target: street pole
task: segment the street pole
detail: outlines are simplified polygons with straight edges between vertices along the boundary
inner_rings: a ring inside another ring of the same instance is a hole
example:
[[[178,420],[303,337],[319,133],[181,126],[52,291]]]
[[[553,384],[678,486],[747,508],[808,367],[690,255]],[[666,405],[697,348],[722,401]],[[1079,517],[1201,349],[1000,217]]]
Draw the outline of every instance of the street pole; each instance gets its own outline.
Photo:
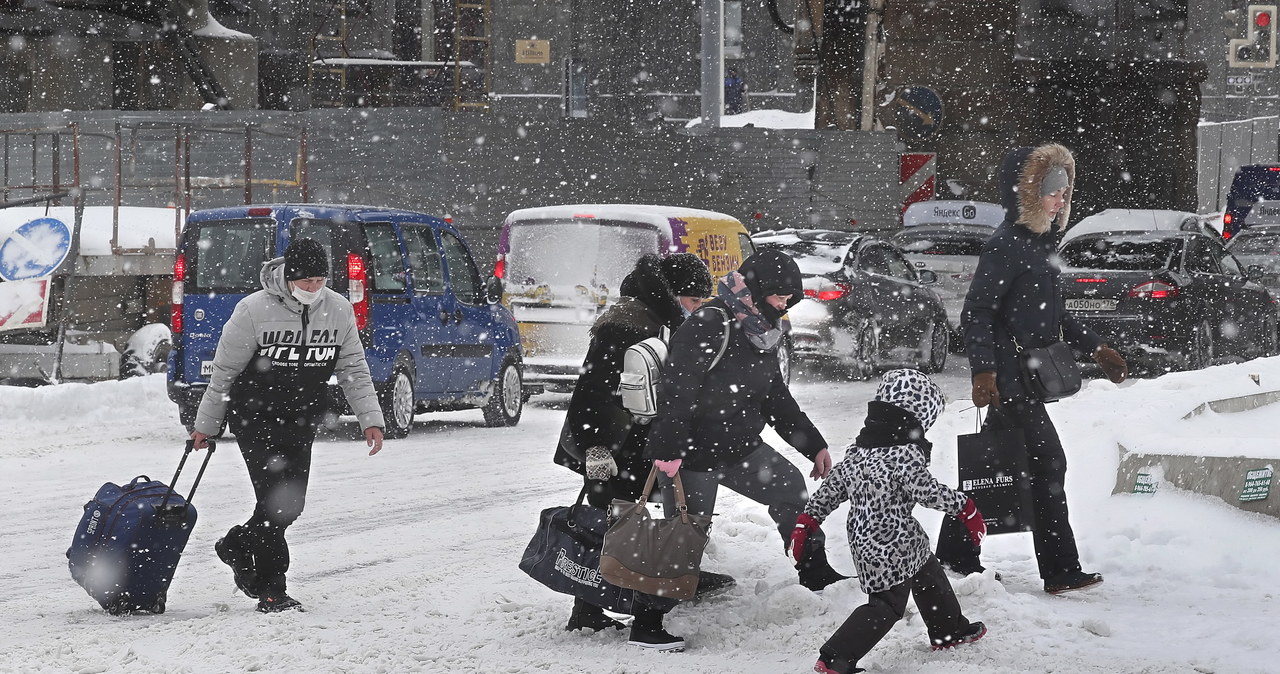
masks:
[[[875,92],[880,56],[879,28],[884,6],[884,0],[871,0],[870,9],[867,19],[864,58],[863,87],[862,86],[860,125],[861,130],[866,131],[874,130]]]
[[[723,105],[724,76],[723,71],[723,0],[703,0],[701,15],[702,40],[701,44],[702,58],[701,81],[702,86],[701,99],[701,116],[703,127],[719,128]]]

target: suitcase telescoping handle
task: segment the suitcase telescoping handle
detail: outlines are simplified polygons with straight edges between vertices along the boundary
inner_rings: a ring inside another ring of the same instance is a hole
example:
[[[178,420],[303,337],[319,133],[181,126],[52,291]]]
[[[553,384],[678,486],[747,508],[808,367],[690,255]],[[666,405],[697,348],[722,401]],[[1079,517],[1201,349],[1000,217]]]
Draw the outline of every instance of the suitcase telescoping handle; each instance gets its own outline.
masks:
[[[162,512],[165,508],[170,497],[174,492],[176,484],[188,457],[194,449],[194,441],[189,439],[186,442],[184,452],[166,493],[159,507]],[[209,439],[205,458],[196,476],[186,500],[190,503],[212,456],[216,447],[215,440]]]

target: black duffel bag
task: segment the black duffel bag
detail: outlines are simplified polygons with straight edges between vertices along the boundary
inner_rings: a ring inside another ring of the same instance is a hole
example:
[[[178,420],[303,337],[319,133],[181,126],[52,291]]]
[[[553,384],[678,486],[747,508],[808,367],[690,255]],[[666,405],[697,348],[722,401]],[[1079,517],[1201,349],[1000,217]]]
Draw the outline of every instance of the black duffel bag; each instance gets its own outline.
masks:
[[[604,580],[599,571],[600,556],[604,535],[608,527],[606,510],[582,502],[586,494],[584,489],[575,505],[546,508],[541,512],[538,527],[519,564],[519,568],[535,580],[552,590],[581,599],[591,604],[617,613],[632,614],[639,608],[670,611],[679,601],[654,596],[616,586]]]

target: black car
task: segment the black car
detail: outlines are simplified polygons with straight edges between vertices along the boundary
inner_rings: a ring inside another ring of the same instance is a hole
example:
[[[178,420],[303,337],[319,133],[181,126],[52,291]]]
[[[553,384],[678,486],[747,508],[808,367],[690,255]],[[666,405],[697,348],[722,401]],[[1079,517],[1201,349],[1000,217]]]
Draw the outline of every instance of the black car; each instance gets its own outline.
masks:
[[[1280,225],[1258,225],[1249,227],[1241,231],[1227,243],[1227,248],[1248,270],[1256,266],[1261,272],[1260,283],[1276,296],[1280,295]]]
[[[928,285],[938,281],[932,270],[916,270],[898,248],[883,240],[865,234],[833,231],[785,229],[758,233],[752,236],[758,250],[774,248],[795,258],[804,276],[804,299],[790,309],[792,349],[798,361],[827,361],[847,367],[857,376],[869,377],[888,365],[902,364],[934,373],[944,368],[948,352],[949,324],[939,296]]]
[[[1267,206],[1271,211],[1276,209],[1276,201],[1280,201],[1280,165],[1272,164],[1243,165],[1237,170],[1228,193],[1228,204],[1223,218],[1224,236],[1233,237],[1243,229],[1254,226],[1260,218],[1252,217],[1255,206],[1265,202],[1272,202]],[[1260,219],[1274,222],[1275,213],[1271,213]]]
[[[1253,267],[1248,273],[1217,239],[1198,232],[1136,232],[1086,234],[1065,242],[1059,252],[1064,266],[1060,278],[1067,309],[1135,364],[1200,369],[1221,356],[1255,357],[1277,354],[1277,308],[1274,298],[1256,280],[1261,271]]]

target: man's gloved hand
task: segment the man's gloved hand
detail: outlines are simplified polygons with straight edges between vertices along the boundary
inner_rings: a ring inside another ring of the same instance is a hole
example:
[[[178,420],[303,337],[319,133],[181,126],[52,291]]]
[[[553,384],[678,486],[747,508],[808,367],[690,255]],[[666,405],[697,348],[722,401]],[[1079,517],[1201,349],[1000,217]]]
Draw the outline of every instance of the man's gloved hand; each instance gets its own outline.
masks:
[[[972,399],[976,407],[984,407],[990,405],[1000,406],[1000,396],[996,382],[996,373],[991,370],[974,374],[972,378]]]
[[[821,521],[806,513],[801,513],[798,517],[786,553],[796,564],[802,563],[806,555],[806,546],[809,536],[820,528]]]
[[[1127,364],[1123,357],[1114,349],[1104,343],[1094,352],[1093,357],[1110,381],[1117,384],[1123,382],[1127,376]]]
[[[978,510],[974,501],[970,497],[966,502],[961,512],[958,516],[960,520],[968,530],[972,541],[975,547],[980,547],[987,533],[987,528],[982,515]]]
[[[605,481],[619,473],[618,468],[611,453],[606,447],[598,446],[586,449],[586,479],[597,481]]]

